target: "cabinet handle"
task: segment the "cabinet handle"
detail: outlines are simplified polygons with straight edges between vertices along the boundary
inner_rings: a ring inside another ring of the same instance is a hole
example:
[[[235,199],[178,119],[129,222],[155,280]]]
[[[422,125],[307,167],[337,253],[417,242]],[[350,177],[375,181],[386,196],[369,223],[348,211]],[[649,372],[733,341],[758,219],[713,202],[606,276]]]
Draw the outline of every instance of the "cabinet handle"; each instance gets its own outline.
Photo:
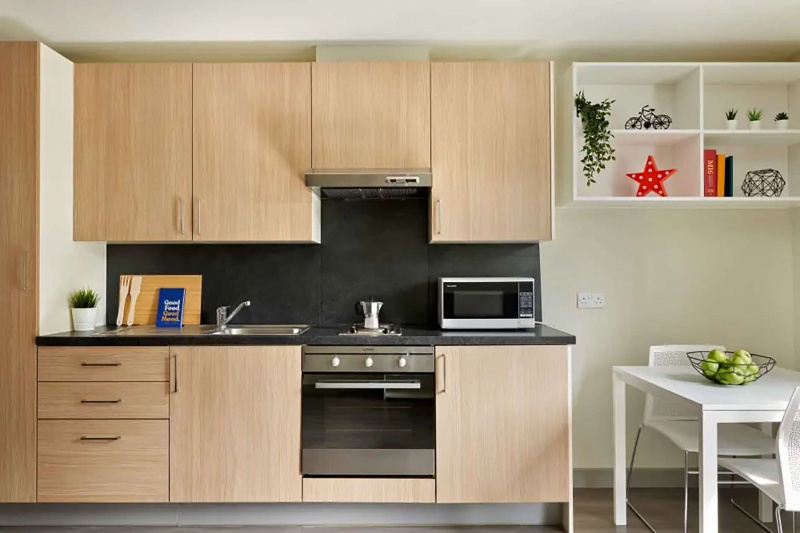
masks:
[[[82,362],[80,367],[118,367],[122,365],[123,364],[119,362],[107,363],[92,363]]]
[[[173,373],[173,380],[174,387],[173,392],[178,394],[178,355],[176,352],[173,356],[173,364],[174,368]]]
[[[23,252],[22,255],[22,290],[27,292],[28,288],[27,264],[28,252]]]
[[[83,436],[79,439],[82,441],[102,441],[106,442],[115,441],[121,440],[121,436]]]
[[[437,213],[436,212],[437,218],[437,227],[436,234],[441,234],[442,230],[442,202],[441,198],[436,200],[437,210],[436,209]]]
[[[196,229],[196,234],[199,235],[201,234],[201,223],[200,202],[200,198],[195,198],[195,207]]]
[[[441,372],[437,373],[437,383],[439,380],[439,375],[441,375],[441,388],[437,391],[441,393],[446,393],[446,355],[442,354],[439,359],[442,361],[441,368]]]
[[[179,229],[181,235],[185,234],[184,221],[184,200],[181,196],[179,199]]]
[[[83,404],[117,404],[121,403],[122,399],[108,400],[90,400],[82,399],[81,402]]]

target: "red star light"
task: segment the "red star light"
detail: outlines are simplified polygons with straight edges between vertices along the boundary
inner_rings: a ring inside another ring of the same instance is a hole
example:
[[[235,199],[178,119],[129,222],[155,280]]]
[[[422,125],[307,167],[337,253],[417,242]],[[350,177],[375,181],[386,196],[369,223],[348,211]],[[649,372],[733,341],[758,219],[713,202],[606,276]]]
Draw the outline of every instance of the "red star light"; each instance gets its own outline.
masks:
[[[662,182],[677,172],[677,169],[658,169],[652,155],[649,155],[643,172],[625,174],[626,176],[638,182],[639,184],[636,196],[641,197],[653,192],[663,197],[669,196]]]

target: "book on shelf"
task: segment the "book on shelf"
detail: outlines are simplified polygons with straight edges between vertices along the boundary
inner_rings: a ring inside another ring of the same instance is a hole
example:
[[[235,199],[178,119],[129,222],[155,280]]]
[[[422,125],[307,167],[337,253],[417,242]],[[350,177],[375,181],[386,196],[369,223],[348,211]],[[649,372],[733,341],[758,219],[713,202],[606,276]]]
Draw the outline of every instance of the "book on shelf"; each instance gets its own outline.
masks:
[[[725,160],[725,178],[724,197],[733,197],[733,156],[727,156]]]
[[[717,196],[717,155],[716,150],[706,149],[704,152],[704,197],[713,197]]]
[[[726,156],[722,153],[717,153],[717,167],[716,171],[717,177],[717,197],[724,197],[725,187],[725,166]]]

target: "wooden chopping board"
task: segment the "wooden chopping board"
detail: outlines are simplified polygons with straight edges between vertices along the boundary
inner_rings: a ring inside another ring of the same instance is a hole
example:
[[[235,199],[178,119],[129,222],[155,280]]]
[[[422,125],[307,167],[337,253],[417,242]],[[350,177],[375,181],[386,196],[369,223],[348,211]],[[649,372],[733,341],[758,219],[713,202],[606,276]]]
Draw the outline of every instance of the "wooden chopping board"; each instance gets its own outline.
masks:
[[[142,286],[136,304],[134,320],[134,325],[154,325],[156,321],[159,288],[186,288],[186,296],[184,306],[184,316],[183,325],[200,325],[201,302],[202,296],[202,275],[142,275]],[[128,316],[131,300],[130,295],[126,301],[124,317]]]

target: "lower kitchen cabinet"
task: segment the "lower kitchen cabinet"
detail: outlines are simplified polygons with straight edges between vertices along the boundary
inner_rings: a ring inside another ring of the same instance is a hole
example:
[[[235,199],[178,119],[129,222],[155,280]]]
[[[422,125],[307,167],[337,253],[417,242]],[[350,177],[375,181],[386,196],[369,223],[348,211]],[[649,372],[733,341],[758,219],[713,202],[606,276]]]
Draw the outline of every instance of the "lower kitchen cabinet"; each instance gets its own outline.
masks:
[[[435,479],[413,478],[305,478],[303,482],[303,502],[368,503],[435,503]]]
[[[571,413],[569,369],[569,348],[565,346],[455,346],[437,348],[436,445],[436,490],[438,503],[568,502],[571,498]]]
[[[301,393],[301,348],[297,346],[208,346],[204,347],[173,347],[170,412],[170,502],[302,502],[302,481],[300,469]]]
[[[38,502],[91,502],[114,503],[165,502],[169,501],[169,422],[165,420],[40,420],[38,424],[38,465],[37,486]]]

